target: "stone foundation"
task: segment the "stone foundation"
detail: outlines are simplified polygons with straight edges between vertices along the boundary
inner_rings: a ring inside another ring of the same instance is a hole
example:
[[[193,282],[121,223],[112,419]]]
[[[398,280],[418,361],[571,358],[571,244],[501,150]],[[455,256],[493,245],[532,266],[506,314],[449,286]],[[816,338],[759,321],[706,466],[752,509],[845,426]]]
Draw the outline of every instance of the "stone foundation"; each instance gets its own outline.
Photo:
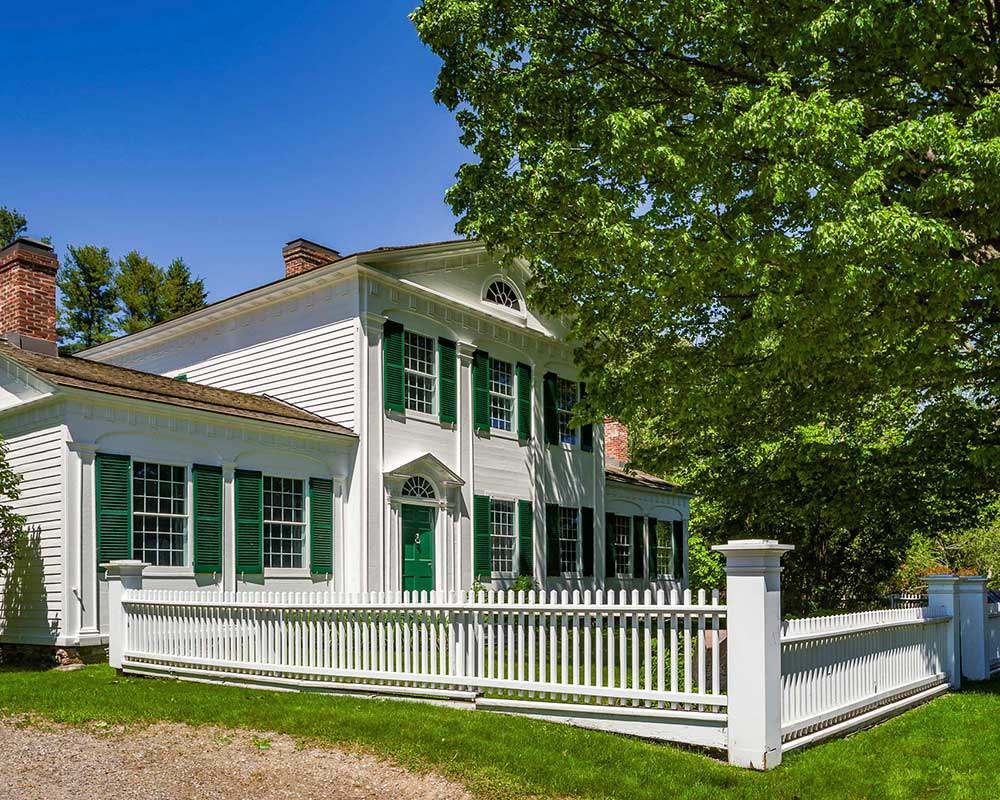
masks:
[[[108,663],[107,645],[95,645],[84,647],[61,647],[52,645],[19,644],[13,643],[0,643],[0,664],[4,665],[48,668],[78,664],[87,664]]]

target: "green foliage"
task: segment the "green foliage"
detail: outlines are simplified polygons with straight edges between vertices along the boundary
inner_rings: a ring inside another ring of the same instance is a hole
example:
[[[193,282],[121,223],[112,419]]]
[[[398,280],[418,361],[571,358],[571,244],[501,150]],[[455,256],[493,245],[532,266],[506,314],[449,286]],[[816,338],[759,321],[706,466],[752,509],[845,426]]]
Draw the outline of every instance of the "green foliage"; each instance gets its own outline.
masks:
[[[118,309],[118,299],[115,286],[115,264],[110,255],[108,249],[91,245],[77,247],[70,246],[57,278],[57,284],[61,294],[61,308],[59,316],[59,338],[62,351],[70,353],[97,345],[112,338],[116,329],[115,315]]]
[[[688,553],[689,585],[692,590],[704,589],[709,592],[714,589],[725,590],[724,556],[711,550],[711,546],[703,536],[697,533],[690,533],[688,540]]]
[[[588,377],[588,407],[629,424],[638,465],[679,478],[705,499],[702,529],[709,541],[744,535],[775,537],[796,544],[784,577],[800,610],[871,591],[892,576],[915,533],[965,530],[995,495],[1000,453],[1000,169],[1000,95],[996,81],[999,40],[991,3],[925,2],[775,3],[711,0],[707,2],[426,0],[412,15],[421,38],[443,61],[434,97],[456,113],[463,143],[475,153],[448,194],[461,233],[481,237],[501,261],[524,257],[533,265],[532,300],[542,311],[573,314],[580,366]]]
[[[12,469],[7,461],[7,446],[0,440],[0,577],[11,568],[24,543],[27,531],[24,517],[14,512],[9,502],[19,499],[21,477]]]
[[[15,209],[9,209],[4,206],[0,206],[0,248],[5,247],[12,242],[26,230],[27,226],[27,219]]]
[[[163,289],[163,309],[164,319],[168,320],[187,313],[201,309],[206,305],[207,297],[203,279],[192,277],[190,270],[182,258],[175,258],[166,268]]]
[[[122,317],[119,324],[122,331],[127,334],[138,332],[164,320],[164,290],[165,274],[157,265],[133,249],[118,261],[118,269],[115,278],[115,289],[122,308]]]

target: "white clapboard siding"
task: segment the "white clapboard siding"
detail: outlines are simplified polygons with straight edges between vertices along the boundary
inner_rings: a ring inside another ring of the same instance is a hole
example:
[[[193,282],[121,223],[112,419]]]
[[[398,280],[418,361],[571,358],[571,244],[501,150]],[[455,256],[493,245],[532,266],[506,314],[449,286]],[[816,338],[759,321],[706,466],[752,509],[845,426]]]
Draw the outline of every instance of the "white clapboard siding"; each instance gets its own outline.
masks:
[[[123,597],[126,634],[122,666],[139,670],[151,666],[240,675],[261,680],[271,676],[343,684],[363,683],[368,690],[428,694],[484,693],[491,696],[715,714],[724,712],[727,701],[720,678],[719,622],[726,616],[717,594],[707,597],[703,591],[693,600],[686,591],[682,604],[661,592],[491,592],[475,595],[471,592],[263,593],[256,595],[131,589]],[[667,658],[678,638],[685,660]]]
[[[185,367],[184,371],[190,381],[232,390],[274,396],[353,429],[354,421],[356,355],[358,346],[357,320],[351,318],[310,330],[223,353]]]
[[[4,437],[8,464],[22,476],[19,499],[8,502],[11,508],[26,518],[28,529],[27,547],[10,572],[0,579],[0,639],[37,644],[53,643],[58,634],[62,608],[62,428],[48,425],[29,432],[16,432]]]
[[[987,663],[992,671],[1000,670],[1000,603],[987,604],[986,629]]]
[[[947,681],[946,662],[951,616],[936,615],[925,608],[900,608],[784,621],[782,628],[782,735],[788,741]]]

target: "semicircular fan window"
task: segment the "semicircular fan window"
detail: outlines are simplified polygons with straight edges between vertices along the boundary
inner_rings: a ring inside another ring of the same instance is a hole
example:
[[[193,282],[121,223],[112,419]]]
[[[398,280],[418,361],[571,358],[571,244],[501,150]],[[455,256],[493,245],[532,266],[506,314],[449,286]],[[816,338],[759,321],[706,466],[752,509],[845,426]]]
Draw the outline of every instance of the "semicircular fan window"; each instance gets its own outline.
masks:
[[[429,499],[433,499],[435,496],[434,490],[429,481],[422,477],[418,476],[414,476],[407,479],[403,486],[402,492],[403,496],[414,498]]]
[[[516,311],[521,311],[520,301],[516,292],[512,286],[505,281],[497,280],[490,283],[483,298],[487,301]]]

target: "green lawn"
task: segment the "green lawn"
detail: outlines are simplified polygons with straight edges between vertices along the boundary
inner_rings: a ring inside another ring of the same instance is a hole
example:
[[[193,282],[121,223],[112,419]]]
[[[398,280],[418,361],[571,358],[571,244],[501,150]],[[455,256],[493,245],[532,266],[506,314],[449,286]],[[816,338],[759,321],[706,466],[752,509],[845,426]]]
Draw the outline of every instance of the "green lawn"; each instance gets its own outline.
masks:
[[[387,756],[413,769],[432,769],[458,780],[482,798],[524,796],[648,798],[775,798],[974,798],[984,800],[1000,797],[1000,679],[943,697],[867,732],[788,756],[780,769],[764,774],[738,770],[703,755],[668,746],[536,721],[406,702],[353,699],[325,695],[265,692],[170,681],[120,677],[107,667],[91,667],[75,672],[0,670],[0,714],[30,712],[55,721],[73,724],[99,720],[115,724],[142,724],[159,720],[268,730],[292,735],[310,743],[346,745]]]

